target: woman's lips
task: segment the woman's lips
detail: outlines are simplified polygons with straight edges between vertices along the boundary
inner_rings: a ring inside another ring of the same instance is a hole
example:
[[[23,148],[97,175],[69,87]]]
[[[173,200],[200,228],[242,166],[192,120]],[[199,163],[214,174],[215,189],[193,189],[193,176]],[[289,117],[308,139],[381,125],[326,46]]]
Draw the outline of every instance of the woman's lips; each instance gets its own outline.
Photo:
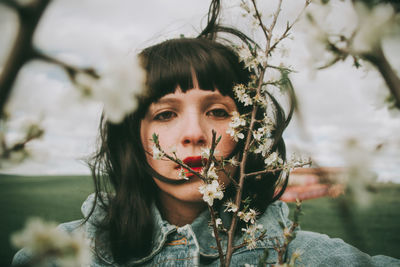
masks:
[[[187,165],[191,167],[196,167],[203,166],[203,161],[206,161],[206,159],[202,160],[203,159],[199,156],[190,156],[192,157],[188,157],[183,160],[183,162]]]
[[[199,156],[191,156],[184,159],[183,162],[184,163],[190,167],[195,171],[199,173],[201,173],[202,170],[204,166],[207,162],[207,159],[204,159]],[[188,177],[194,176],[194,174],[190,172],[186,169],[184,167],[184,170],[187,178]]]

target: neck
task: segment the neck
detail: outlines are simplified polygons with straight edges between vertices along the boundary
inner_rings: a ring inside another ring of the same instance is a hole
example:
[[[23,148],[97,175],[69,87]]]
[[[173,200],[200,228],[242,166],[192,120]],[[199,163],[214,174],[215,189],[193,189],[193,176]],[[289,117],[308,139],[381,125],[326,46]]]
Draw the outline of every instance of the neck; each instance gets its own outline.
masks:
[[[206,207],[205,202],[184,202],[169,195],[162,192],[160,192],[158,202],[157,204],[159,208],[161,214],[163,218],[173,225],[179,226],[183,226],[187,224],[191,224],[199,215]]]

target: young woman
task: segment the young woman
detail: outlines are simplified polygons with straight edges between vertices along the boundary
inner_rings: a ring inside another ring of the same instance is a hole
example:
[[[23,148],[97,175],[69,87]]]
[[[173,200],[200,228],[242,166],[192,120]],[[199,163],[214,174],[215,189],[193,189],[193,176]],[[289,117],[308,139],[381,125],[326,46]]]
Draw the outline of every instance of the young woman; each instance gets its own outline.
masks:
[[[97,193],[89,197],[81,208],[87,220],[62,224],[61,228],[69,232],[83,227],[93,251],[93,266],[197,266],[202,265],[219,266],[219,261],[215,241],[209,226],[210,216],[198,188],[204,181],[192,176],[188,181],[178,178],[180,166],[171,161],[154,159],[152,153],[152,134],[158,134],[161,147],[168,151],[173,147],[178,157],[195,169],[200,170],[199,160],[202,148],[211,146],[212,130],[222,137],[216,149],[216,155],[229,159],[237,154],[241,147],[227,132],[233,111],[243,113],[246,109],[233,98],[232,88],[235,83],[247,83],[250,74],[239,61],[237,55],[229,48],[214,41],[200,38],[169,40],[144,50],[141,54],[147,74],[148,94],[141,99],[139,109],[128,117],[120,124],[112,124],[103,120],[101,126],[102,144],[92,166]],[[258,241],[254,249],[243,247],[234,252],[231,266],[243,266],[247,264],[256,264],[266,248],[270,251],[266,263],[277,263],[277,255],[274,249],[283,240],[282,221],[288,228],[291,223],[288,219],[288,207],[280,202],[274,202],[279,195],[274,195],[279,175],[266,175],[260,179],[246,180],[244,196],[252,196],[251,207],[259,212],[258,222],[267,230],[266,237]],[[324,235],[297,230],[296,238],[289,244],[286,256],[290,258],[295,251],[301,253],[297,263],[307,266],[393,266],[400,262],[385,256],[370,257],[338,239],[331,239]],[[234,195],[234,187],[224,173],[219,173],[219,180],[226,188],[224,199],[215,204],[225,227],[229,226],[230,214],[225,212],[222,204]],[[256,171],[265,167],[263,160],[253,157],[249,168]],[[22,250],[14,257],[14,265],[21,264],[30,257]],[[284,147],[282,139],[276,147],[284,158]],[[243,237],[238,230],[236,245],[243,243]],[[235,166],[227,164],[226,169],[235,174]],[[226,235],[221,234],[223,246],[226,246]]]
[[[204,181],[188,173],[189,181],[179,178],[180,166],[172,161],[154,158],[152,137],[155,132],[159,137],[159,143],[166,152],[174,150],[177,156],[194,169],[200,171],[203,166],[201,159],[202,148],[210,147],[213,129],[221,138],[214,156],[229,159],[235,157],[240,160],[243,144],[234,140],[227,132],[233,112],[244,113],[249,110],[234,98],[233,86],[240,83],[247,84],[251,74],[240,61],[236,53],[229,47],[209,39],[210,30],[200,38],[188,39],[184,38],[169,40],[146,49],[140,54],[147,76],[148,91],[140,100],[139,108],[118,124],[112,124],[103,119],[101,123],[101,146],[91,165],[95,184],[95,194],[90,196],[81,207],[86,219],[62,224],[61,228],[69,232],[84,229],[93,252],[92,266],[219,266],[219,262],[215,239],[209,226],[210,214],[199,190]],[[258,212],[257,222],[266,230],[266,236],[257,242],[252,249],[243,246],[235,251],[231,262],[232,266],[256,265],[264,251],[268,251],[267,264],[277,264],[278,258],[275,248],[283,243],[284,235],[281,224],[290,228],[287,205],[277,201],[285,187],[286,178],[280,172],[247,179],[244,186],[243,199],[251,197],[250,207]],[[331,239],[327,236],[309,232],[297,231],[296,237],[289,245],[285,256],[289,259],[296,253],[301,255],[295,263],[305,266],[392,266],[400,262],[385,256],[371,257],[338,239]],[[214,207],[218,212],[224,226],[229,227],[232,213],[225,212],[223,204],[234,196],[235,188],[232,181],[226,176],[226,172],[237,178],[236,166],[227,163],[224,172],[218,172],[219,181],[226,189],[223,199],[215,201]],[[251,155],[247,169],[252,172],[266,168],[262,158]],[[273,148],[285,159],[285,149],[281,131],[277,131]],[[274,103],[278,119],[276,129],[283,129],[287,124],[283,111],[276,101]],[[23,250],[15,256],[13,265],[21,265],[29,261],[29,254]],[[234,245],[243,244],[243,235],[239,225]],[[222,246],[226,247],[227,235],[221,232]]]

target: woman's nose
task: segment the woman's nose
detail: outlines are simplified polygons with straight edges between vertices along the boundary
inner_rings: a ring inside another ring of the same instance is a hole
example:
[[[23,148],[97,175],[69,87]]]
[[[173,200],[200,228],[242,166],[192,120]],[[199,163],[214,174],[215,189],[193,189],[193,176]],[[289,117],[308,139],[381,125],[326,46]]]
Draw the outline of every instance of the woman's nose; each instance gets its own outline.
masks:
[[[183,121],[181,129],[181,143],[185,146],[191,145],[198,146],[203,146],[207,144],[207,128],[204,120],[202,120],[198,114],[197,114],[192,113],[187,115]]]

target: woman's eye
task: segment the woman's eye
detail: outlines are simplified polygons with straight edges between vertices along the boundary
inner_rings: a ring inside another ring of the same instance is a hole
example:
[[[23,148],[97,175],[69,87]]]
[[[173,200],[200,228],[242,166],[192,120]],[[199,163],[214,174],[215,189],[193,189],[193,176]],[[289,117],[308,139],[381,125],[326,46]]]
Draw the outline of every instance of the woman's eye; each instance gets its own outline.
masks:
[[[154,117],[154,120],[161,121],[167,121],[175,117],[177,115],[174,112],[170,111],[164,111],[166,112],[162,112],[158,114]]]
[[[222,109],[214,109],[209,111],[208,110],[207,115],[216,117],[221,118],[225,118],[229,117],[229,113],[226,110]]]

